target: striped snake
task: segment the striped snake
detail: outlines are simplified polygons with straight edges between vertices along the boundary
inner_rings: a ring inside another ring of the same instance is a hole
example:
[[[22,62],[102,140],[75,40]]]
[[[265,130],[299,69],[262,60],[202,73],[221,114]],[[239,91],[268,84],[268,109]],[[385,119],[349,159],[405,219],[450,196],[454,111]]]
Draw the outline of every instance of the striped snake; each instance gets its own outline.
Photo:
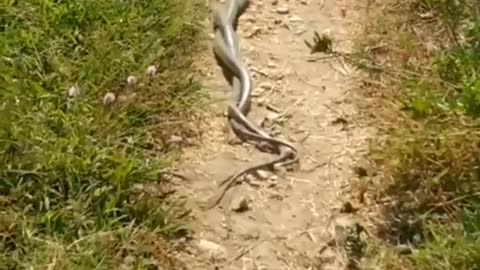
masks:
[[[226,78],[233,90],[233,97],[228,106],[228,119],[233,131],[240,139],[254,143],[259,150],[264,151],[268,151],[279,156],[274,160],[253,166],[243,170],[229,177],[219,184],[224,187],[220,194],[213,202],[209,208],[215,207],[221,201],[228,189],[235,185],[240,177],[253,173],[258,170],[267,170],[274,171],[277,166],[287,166],[298,162],[298,154],[296,148],[291,144],[285,141],[274,138],[251,122],[246,116],[249,110],[250,102],[250,97],[252,90],[252,83],[251,76],[246,66],[241,60],[237,37],[235,33],[238,19],[242,13],[246,10],[249,4],[249,0],[227,0],[225,6],[221,9],[214,12],[214,29],[215,33],[214,42],[214,52],[216,60],[222,69]]]

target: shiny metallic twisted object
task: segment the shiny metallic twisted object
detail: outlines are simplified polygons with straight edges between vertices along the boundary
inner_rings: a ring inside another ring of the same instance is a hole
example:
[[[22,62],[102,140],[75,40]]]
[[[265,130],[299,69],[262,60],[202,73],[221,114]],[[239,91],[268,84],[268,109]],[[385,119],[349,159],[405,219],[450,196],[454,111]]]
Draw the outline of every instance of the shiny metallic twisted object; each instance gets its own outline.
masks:
[[[229,122],[235,134],[243,140],[252,142],[256,142],[256,146],[261,150],[267,150],[278,155],[277,159],[251,167],[234,174],[219,184],[225,186],[221,193],[216,199],[210,207],[214,207],[221,201],[227,190],[235,184],[238,178],[261,169],[273,171],[276,166],[286,166],[298,162],[298,154],[296,148],[289,143],[272,137],[257,126],[249,121],[246,115],[249,109],[250,95],[252,91],[252,83],[251,76],[246,66],[241,60],[237,37],[235,32],[238,18],[245,11],[249,4],[249,0],[228,0],[223,9],[215,11],[214,16],[214,29],[215,33],[214,44],[214,51],[218,64],[221,66],[225,76],[233,90],[233,99],[228,105],[228,116]]]

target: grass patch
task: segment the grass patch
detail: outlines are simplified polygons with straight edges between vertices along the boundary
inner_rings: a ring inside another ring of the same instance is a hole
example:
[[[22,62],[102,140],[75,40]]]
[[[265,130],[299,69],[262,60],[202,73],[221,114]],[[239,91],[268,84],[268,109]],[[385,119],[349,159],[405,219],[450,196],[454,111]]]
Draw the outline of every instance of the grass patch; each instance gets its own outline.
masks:
[[[188,136],[190,131],[182,120],[200,96],[200,86],[193,75],[192,60],[200,35],[200,22],[206,11],[199,1],[161,0],[148,1],[128,0],[124,1],[68,0],[63,1],[43,0],[6,0],[0,4],[0,179],[0,269],[119,269],[121,265],[141,269],[150,269],[159,263],[167,267],[158,257],[162,236],[172,236],[183,231],[180,221],[185,212],[179,204],[166,199],[168,183],[162,174],[177,155],[167,142],[171,135]],[[158,72],[146,74],[145,70],[153,64]]]
[[[377,7],[372,24],[367,27],[366,36],[359,43],[359,47],[378,46],[365,61],[377,69],[369,69],[369,87],[375,85],[377,111],[381,111],[376,121],[384,125],[381,132],[384,137],[371,152],[370,159],[379,171],[379,176],[363,180],[367,184],[375,204],[380,206],[380,219],[376,222],[379,239],[378,245],[389,247],[387,252],[382,248],[372,248],[366,269],[423,269],[427,270],[480,269],[480,124],[479,120],[480,104],[480,15],[477,1],[465,0],[411,0],[406,3],[392,1]],[[408,246],[408,252],[399,252],[398,246]]]

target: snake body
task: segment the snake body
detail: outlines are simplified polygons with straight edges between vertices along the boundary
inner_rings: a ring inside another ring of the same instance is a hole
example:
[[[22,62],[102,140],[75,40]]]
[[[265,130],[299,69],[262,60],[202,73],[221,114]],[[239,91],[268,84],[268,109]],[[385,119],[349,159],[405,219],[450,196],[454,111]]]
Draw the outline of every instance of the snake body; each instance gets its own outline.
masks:
[[[274,138],[247,119],[246,115],[249,109],[250,96],[252,91],[252,83],[251,76],[245,64],[241,61],[238,40],[235,33],[237,21],[241,14],[245,11],[249,4],[249,0],[228,0],[223,9],[215,11],[213,17],[215,34],[213,48],[217,60],[233,89],[233,97],[228,106],[228,117],[230,125],[237,136],[246,141],[255,142],[257,147],[261,150],[267,150],[279,156],[275,159],[243,170],[229,177],[219,184],[225,186],[221,193],[211,206],[212,207],[216,206],[221,200],[229,188],[236,184],[236,180],[245,175],[261,169],[274,170],[276,166],[287,166],[298,162],[298,153],[295,147],[291,144],[285,141]]]

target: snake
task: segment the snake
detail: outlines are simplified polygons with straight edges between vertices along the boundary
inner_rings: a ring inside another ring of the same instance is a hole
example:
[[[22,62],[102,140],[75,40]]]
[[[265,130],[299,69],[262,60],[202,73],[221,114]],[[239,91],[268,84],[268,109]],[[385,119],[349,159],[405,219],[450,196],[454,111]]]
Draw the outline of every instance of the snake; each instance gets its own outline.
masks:
[[[213,48],[216,60],[222,69],[227,80],[232,88],[232,99],[228,104],[227,114],[229,122],[233,131],[240,139],[254,143],[257,148],[262,151],[268,151],[274,154],[278,155],[278,157],[270,161],[249,167],[232,175],[218,184],[225,187],[209,207],[212,208],[219,204],[229,188],[236,184],[238,179],[243,176],[259,170],[267,170],[274,171],[277,166],[288,166],[298,162],[299,158],[297,149],[290,143],[286,141],[274,138],[255,124],[250,121],[247,116],[250,106],[250,98],[253,87],[251,76],[249,71],[245,64],[242,62],[238,43],[238,39],[235,33],[239,17],[244,13],[250,4],[250,0],[227,0],[223,8],[214,11],[213,18],[214,34]]]

